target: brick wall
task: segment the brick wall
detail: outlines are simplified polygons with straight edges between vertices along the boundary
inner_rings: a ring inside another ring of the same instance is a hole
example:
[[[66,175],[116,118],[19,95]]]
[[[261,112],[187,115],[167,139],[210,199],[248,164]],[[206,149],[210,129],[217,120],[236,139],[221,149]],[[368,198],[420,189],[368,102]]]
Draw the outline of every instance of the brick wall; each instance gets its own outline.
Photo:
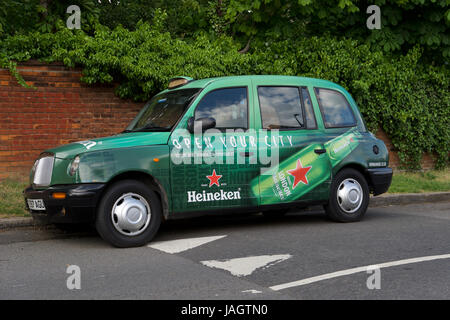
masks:
[[[392,143],[390,139],[385,132],[381,129],[379,129],[376,133],[377,138],[383,140],[389,152],[389,166],[395,169],[399,169],[400,165],[400,160],[395,148]],[[435,161],[431,155],[427,153],[426,153],[422,155],[421,165],[423,170],[429,170],[434,168],[435,162]]]
[[[98,137],[111,135],[122,131],[142,107],[144,103],[137,103],[121,99],[114,95],[114,87],[110,85],[101,85],[89,86],[80,82],[81,71],[77,69],[68,69],[57,63],[49,65],[34,61],[19,65],[18,70],[28,84],[35,86],[37,90],[24,88],[18,84],[15,78],[11,76],[8,70],[0,69],[0,179],[10,176],[27,175],[34,161],[43,150],[63,144]]]
[[[34,160],[43,150],[63,144],[98,137],[111,135],[122,131],[142,107],[144,103],[135,103],[131,101],[123,100],[114,95],[114,87],[110,85],[101,85],[89,86],[80,82],[81,71],[77,69],[67,69],[62,64],[54,63],[49,65],[34,61],[19,65],[18,70],[28,84],[35,86],[37,90],[22,88],[10,74],[8,70],[0,69],[0,179],[10,176],[27,176]],[[383,131],[379,130],[376,135],[384,140],[390,152],[391,166],[395,168],[399,166],[399,159],[388,137]],[[429,155],[425,155],[423,161],[424,169],[433,168],[433,161]]]

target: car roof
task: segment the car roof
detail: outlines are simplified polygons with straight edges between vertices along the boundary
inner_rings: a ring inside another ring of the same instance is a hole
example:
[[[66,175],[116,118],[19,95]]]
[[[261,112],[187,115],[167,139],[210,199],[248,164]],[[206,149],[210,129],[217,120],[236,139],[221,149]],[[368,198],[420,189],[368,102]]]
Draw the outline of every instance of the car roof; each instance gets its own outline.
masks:
[[[294,76],[274,75],[244,75],[240,76],[232,76],[216,77],[194,80],[192,80],[186,84],[170,91],[181,89],[198,88],[204,88],[211,84],[220,82],[226,85],[233,85],[234,81],[250,80],[267,81],[267,82],[274,81],[283,81],[290,82],[294,81],[300,85],[311,86],[315,86],[345,90],[344,88],[333,82],[327,80],[305,77]]]

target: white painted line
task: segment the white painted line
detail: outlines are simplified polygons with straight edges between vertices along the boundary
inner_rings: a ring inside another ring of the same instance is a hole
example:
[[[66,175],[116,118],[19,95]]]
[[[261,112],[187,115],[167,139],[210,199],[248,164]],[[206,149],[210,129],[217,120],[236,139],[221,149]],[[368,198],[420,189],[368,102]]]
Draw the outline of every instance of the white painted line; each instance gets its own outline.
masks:
[[[258,290],[252,289],[248,290],[245,290],[241,292],[244,293],[249,293],[258,294],[263,292]]]
[[[242,276],[246,276],[252,274],[256,269],[261,268],[266,268],[280,262],[290,258],[292,256],[289,254],[283,254],[281,255],[267,255],[238,258],[228,260],[220,261],[217,260],[201,261],[201,263],[209,267],[223,269],[228,271],[232,274],[239,277]]]
[[[226,237],[226,235],[221,235],[219,236],[202,237],[196,238],[180,239],[174,240],[154,242],[147,246],[167,253],[172,254],[182,252],[202,245],[222,238]]]
[[[270,287],[270,289],[277,291],[293,287],[305,285],[320,281],[348,275],[366,271],[375,266],[379,268],[384,268],[402,265],[422,262],[435,260],[442,259],[450,259],[450,254],[445,254],[443,255],[438,255],[421,257],[394,261],[378,264],[370,265],[348,269],[326,274],[321,275],[300,280],[273,286]]]

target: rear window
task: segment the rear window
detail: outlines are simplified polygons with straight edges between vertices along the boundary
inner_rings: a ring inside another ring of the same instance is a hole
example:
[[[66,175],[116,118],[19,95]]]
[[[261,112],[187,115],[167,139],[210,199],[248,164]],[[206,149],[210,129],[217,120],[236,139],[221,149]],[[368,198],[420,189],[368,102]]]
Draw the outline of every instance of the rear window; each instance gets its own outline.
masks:
[[[315,88],[316,95],[322,115],[324,123],[326,128],[351,127],[357,125],[355,117],[350,105],[344,96],[339,92],[331,89]]]
[[[262,123],[264,129],[300,129],[305,128],[305,120],[301,104],[299,87],[283,87],[279,86],[275,87],[265,86],[260,86],[258,89],[258,94],[261,113]]]

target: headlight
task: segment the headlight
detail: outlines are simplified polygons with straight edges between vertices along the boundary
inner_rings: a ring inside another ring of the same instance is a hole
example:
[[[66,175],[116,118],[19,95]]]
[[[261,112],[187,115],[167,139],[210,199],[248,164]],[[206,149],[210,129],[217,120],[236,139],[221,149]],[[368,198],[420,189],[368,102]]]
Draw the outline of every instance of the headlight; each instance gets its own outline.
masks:
[[[80,161],[80,157],[78,156],[76,156],[72,162],[69,168],[69,175],[73,176],[76,172],[78,169]]]
[[[54,154],[50,153],[42,153],[38,159],[35,163],[32,169],[32,183],[36,186],[46,186],[50,185],[52,175],[54,160]]]

